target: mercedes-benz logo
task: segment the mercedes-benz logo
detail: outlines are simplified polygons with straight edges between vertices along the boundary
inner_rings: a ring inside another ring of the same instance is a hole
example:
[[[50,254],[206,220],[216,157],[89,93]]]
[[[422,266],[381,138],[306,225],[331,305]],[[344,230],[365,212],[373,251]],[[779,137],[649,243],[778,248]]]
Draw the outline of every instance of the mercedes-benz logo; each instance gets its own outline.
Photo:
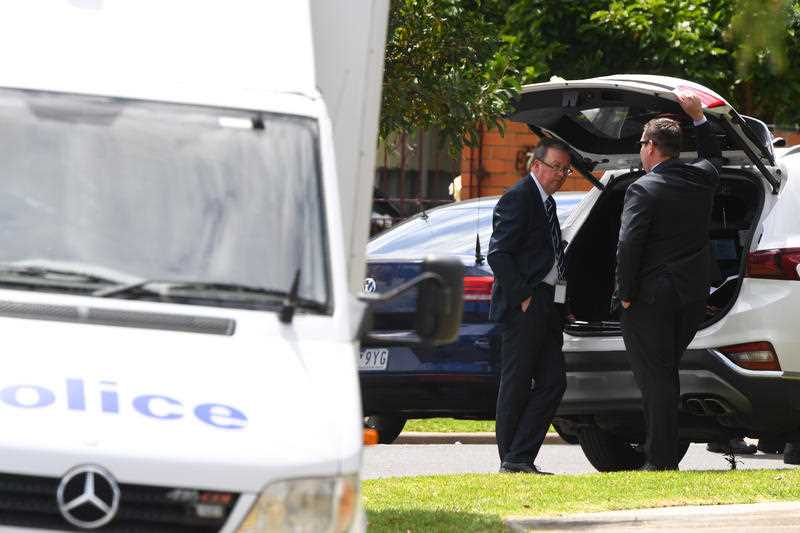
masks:
[[[81,465],[72,469],[63,476],[57,490],[57,502],[60,513],[69,523],[84,529],[92,529],[100,527],[111,521],[117,513],[120,497],[120,492],[118,484],[110,473],[102,467],[94,465]]]
[[[364,286],[363,288],[365,293],[373,293],[375,292],[377,287],[375,279],[371,278],[366,278],[364,282]]]

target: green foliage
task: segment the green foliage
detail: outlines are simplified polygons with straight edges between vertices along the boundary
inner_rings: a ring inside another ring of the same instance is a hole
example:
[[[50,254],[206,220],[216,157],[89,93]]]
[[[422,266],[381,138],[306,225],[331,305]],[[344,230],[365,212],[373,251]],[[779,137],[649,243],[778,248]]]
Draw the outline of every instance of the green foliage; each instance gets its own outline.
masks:
[[[730,19],[730,9],[724,9],[723,3],[709,0],[591,0],[584,2],[566,2],[555,0],[518,0],[510,11],[505,30],[519,38],[522,58],[535,58],[532,71],[526,70],[526,82],[545,81],[553,74],[568,80],[619,73],[659,74],[689,78],[716,88],[722,88],[730,83],[730,53],[722,44],[723,31]]]
[[[790,0],[738,0],[736,4],[737,10],[731,21],[730,30],[730,37],[737,47],[736,55],[739,72],[746,73],[750,71],[753,64],[757,63],[762,66],[766,64],[773,73],[782,73],[787,68],[787,24],[782,23],[790,18],[797,8]]]
[[[590,23],[584,27],[591,40],[605,43],[603,47],[611,67],[619,71],[635,69],[639,72],[685,77],[719,89],[730,77],[728,51],[721,46],[722,30],[730,13],[715,6],[708,0],[628,0],[611,2],[607,10],[598,10],[590,16]]]
[[[555,75],[568,79],[586,78],[616,73],[658,74],[690,79],[713,89],[730,99],[740,111],[758,116],[768,122],[791,124],[800,121],[800,111],[795,104],[800,92],[800,0],[517,0],[509,10],[504,31],[518,44],[524,83],[544,81]]]
[[[475,144],[478,124],[493,126],[507,112],[522,83],[546,81],[552,76],[576,79],[619,73],[660,74],[692,80],[710,87],[730,99],[739,110],[771,122],[794,124],[800,121],[800,108],[795,104],[800,94],[800,0],[392,0],[385,74],[380,136],[438,126],[457,151],[463,141]]]
[[[739,108],[768,122],[796,128],[800,122],[800,108],[797,103],[800,92],[800,1],[785,2],[778,15],[769,23],[765,22],[763,10],[758,14],[758,6],[766,10],[761,1],[739,0],[743,4],[754,3],[758,22],[752,21],[748,22],[743,11],[736,18],[729,37],[735,45],[734,57],[737,63],[739,73],[733,85],[734,101]],[[760,47],[780,41],[782,45],[771,44],[769,48]],[[741,28],[740,33],[733,32],[737,28]],[[771,6],[777,2],[769,0]],[[762,43],[756,47],[752,43]],[[771,33],[765,37],[764,32]]]
[[[383,140],[395,133],[435,127],[442,131],[442,136],[451,142],[456,152],[463,140],[471,144],[477,141],[476,124],[496,125],[520,87],[519,74],[515,67],[518,60],[513,43],[502,38],[498,21],[500,2],[456,0],[392,0],[386,51],[380,133]]]

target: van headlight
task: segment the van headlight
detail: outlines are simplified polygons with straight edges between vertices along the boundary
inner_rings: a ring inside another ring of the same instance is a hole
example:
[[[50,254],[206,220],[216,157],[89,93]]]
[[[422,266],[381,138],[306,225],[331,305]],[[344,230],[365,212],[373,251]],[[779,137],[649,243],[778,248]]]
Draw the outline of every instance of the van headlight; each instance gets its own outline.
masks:
[[[304,532],[313,533],[324,532],[337,533],[349,531],[354,521],[359,503],[359,481],[357,475],[346,476],[294,479],[275,482],[265,488],[239,528],[237,533],[288,532]]]

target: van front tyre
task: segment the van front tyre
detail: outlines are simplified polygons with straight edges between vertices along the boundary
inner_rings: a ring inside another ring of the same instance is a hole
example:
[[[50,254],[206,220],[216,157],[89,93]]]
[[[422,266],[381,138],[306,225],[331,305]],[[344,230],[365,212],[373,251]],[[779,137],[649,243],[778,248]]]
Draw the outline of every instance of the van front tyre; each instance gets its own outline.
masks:
[[[375,429],[378,433],[378,444],[390,444],[394,442],[402,431],[407,419],[403,417],[382,415],[365,416],[364,426],[368,428]]]
[[[598,471],[603,472],[634,470],[640,469],[646,463],[646,457],[640,445],[632,444],[612,434],[597,428],[582,428],[579,433],[578,438],[582,450],[589,461]],[[686,441],[680,441],[678,449],[678,463],[687,452],[690,443]]]

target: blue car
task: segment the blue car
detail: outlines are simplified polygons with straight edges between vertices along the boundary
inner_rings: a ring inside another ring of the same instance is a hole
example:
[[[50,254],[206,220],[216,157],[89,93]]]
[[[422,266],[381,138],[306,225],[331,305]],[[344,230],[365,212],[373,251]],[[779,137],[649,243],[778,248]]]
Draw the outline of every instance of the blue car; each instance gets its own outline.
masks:
[[[365,292],[384,292],[419,274],[423,258],[430,255],[446,255],[459,258],[464,263],[464,311],[458,340],[452,344],[431,348],[363,345],[360,360],[360,377],[364,415],[368,426],[378,429],[381,444],[394,441],[409,418],[447,417],[477,419],[494,419],[499,377],[499,333],[497,325],[488,320],[493,274],[485,258],[491,234],[493,209],[499,197],[487,197],[451,204],[421,213],[372,239],[367,248],[368,262]],[[383,334],[390,333],[400,340],[412,334],[416,295],[413,290],[383,305],[373,307],[372,329]],[[556,193],[559,220],[565,219],[586,193]]]

